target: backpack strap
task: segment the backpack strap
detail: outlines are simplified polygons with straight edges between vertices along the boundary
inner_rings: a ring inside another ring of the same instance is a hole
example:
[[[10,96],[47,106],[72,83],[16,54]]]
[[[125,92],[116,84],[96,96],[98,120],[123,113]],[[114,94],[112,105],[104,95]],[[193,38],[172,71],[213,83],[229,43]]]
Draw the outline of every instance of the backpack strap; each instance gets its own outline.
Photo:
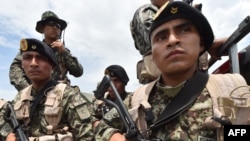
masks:
[[[155,84],[156,84],[157,80],[155,80],[151,82],[138,88],[133,94],[131,104],[132,108],[130,109],[129,110],[129,111],[131,115],[133,120],[137,120],[135,119],[138,118],[138,110],[141,104],[144,103],[143,106],[146,108],[151,108],[150,104],[147,102],[148,100],[149,95],[151,91]]]
[[[41,100],[42,99],[45,97],[45,93],[47,92],[44,92],[49,90],[49,89],[54,87],[59,82],[57,82],[53,80],[52,80],[47,83],[45,85],[40,91],[38,95],[35,99],[31,106],[30,114],[30,118],[34,112],[34,111],[36,108],[38,104]]]
[[[208,80],[208,75],[204,73],[197,71],[194,75],[194,77],[187,81],[187,82],[183,88],[172,102],[164,110],[155,124],[154,124],[149,128],[153,129],[157,128],[176,117],[182,113],[193,104],[193,103],[200,94],[205,87],[206,84]],[[144,106],[144,108],[151,108],[150,104],[148,102],[148,98],[151,91],[157,80],[154,81],[141,87],[135,91],[132,100],[131,105],[132,103],[132,109],[129,110],[129,111],[139,130],[145,133],[143,136],[147,136],[145,131],[147,131],[147,123],[145,119],[146,117],[145,112],[142,111],[141,106]],[[183,95],[187,95],[188,93],[188,99],[183,100]]]
[[[128,110],[133,120],[136,124],[138,129],[143,133],[141,134],[145,137],[149,137],[148,136],[147,132],[144,132],[148,129],[147,127],[147,123],[146,118],[147,116],[143,110],[151,108],[151,106],[148,102],[148,98],[150,93],[157,81],[158,80],[155,80],[151,82],[138,88],[133,94],[131,104],[132,108]],[[143,109],[142,108],[143,106]]]
[[[193,105],[197,98],[201,93],[205,87],[208,80],[208,75],[205,73],[204,73],[197,71],[193,76],[192,78],[188,80],[184,86],[180,91],[166,107],[161,114],[156,122],[150,128],[150,129],[154,129],[158,128],[163,125],[175,118],[177,117],[184,112]],[[184,96],[185,98],[185,99],[183,98]]]

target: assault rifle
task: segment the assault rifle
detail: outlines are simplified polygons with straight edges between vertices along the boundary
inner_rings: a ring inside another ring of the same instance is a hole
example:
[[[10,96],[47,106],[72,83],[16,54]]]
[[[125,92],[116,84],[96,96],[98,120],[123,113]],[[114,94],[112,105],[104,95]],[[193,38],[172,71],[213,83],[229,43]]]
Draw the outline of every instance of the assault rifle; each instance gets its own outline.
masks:
[[[94,94],[97,99],[102,100],[107,103],[111,105],[115,108],[116,108],[126,128],[126,132],[125,136],[128,140],[133,141],[149,141],[142,136],[132,119],[128,112],[128,111],[123,102],[118,92],[113,83],[108,75],[105,75],[97,88],[98,89],[94,91]],[[110,100],[104,98],[104,95],[110,85],[115,94],[117,102],[117,104],[116,104]],[[152,139],[154,140],[149,140],[152,141],[162,141],[159,139]]]
[[[222,55],[227,53],[228,51],[229,59],[231,62],[231,72],[236,73],[240,73],[239,67],[239,63],[237,47],[237,43],[250,32],[250,16],[247,16],[239,25],[238,27],[231,35],[228,39],[222,46],[219,50],[217,54],[217,56],[222,56]],[[209,67],[210,67],[217,61],[211,58],[210,57],[209,63]]]
[[[7,121],[11,121],[11,123],[13,127],[13,131],[15,134],[17,138],[16,140],[19,141],[19,140],[22,141],[28,141],[28,139],[25,135],[23,131],[16,118],[16,116],[12,106],[10,103],[7,103],[7,107],[6,112],[4,117]]]

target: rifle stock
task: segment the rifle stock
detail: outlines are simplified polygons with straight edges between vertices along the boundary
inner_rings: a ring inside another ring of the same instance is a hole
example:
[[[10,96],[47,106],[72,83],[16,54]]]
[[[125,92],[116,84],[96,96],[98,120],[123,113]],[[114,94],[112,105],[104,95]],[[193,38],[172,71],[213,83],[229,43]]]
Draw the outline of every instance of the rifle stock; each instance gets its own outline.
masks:
[[[25,135],[18,122],[16,118],[16,116],[12,106],[10,103],[7,103],[7,107],[5,115],[5,119],[8,121],[11,121],[11,123],[13,127],[13,131],[15,134],[17,138],[16,140],[24,141],[28,141],[28,139]]]

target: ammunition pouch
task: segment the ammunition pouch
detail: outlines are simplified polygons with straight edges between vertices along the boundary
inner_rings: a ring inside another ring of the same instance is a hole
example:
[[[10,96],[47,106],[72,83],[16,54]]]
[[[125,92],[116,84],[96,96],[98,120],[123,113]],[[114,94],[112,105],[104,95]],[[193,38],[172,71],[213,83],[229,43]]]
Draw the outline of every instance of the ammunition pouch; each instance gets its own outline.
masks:
[[[223,125],[230,124],[237,125],[241,125],[250,124],[250,92],[249,87],[246,82],[244,78],[239,74],[210,74],[209,80],[206,87],[211,97],[213,105],[213,117],[208,117],[205,122],[205,126],[212,128],[216,128],[217,130],[217,139],[218,141],[222,141],[224,140]]]
[[[224,115],[229,118],[233,125],[245,125],[250,124],[250,118],[249,120],[250,112],[250,94],[249,87],[247,86],[242,86],[235,89],[230,93],[230,97],[218,97],[218,104],[219,108],[223,115]],[[244,93],[240,93],[240,90],[238,89],[245,89],[246,92]]]

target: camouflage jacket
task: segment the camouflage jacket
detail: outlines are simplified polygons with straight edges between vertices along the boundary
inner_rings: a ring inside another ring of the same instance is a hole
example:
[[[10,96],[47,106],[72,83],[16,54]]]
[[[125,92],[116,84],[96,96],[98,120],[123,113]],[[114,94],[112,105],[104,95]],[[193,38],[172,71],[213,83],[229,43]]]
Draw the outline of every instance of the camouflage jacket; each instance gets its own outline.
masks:
[[[94,138],[92,128],[92,123],[95,120],[92,115],[92,109],[91,105],[83,95],[81,95],[79,91],[74,89],[73,87],[67,86],[66,86],[65,90],[64,88],[63,96],[61,104],[62,104],[62,114],[60,122],[58,124],[58,129],[62,128],[66,126],[68,127],[70,132],[73,133],[74,139],[75,140],[80,141],[90,141],[94,140]],[[28,125],[24,130],[25,134],[29,137],[41,137],[39,136],[47,135],[47,128],[48,123],[45,116],[44,112],[45,108],[45,98],[41,100],[39,104],[37,105],[36,109],[30,118],[30,121]],[[0,137],[5,139],[7,135],[13,130],[9,123],[1,119],[0,124]],[[21,98],[21,90],[16,96],[14,100],[13,101],[13,107],[18,101],[20,104]],[[31,89],[31,96],[34,97],[30,99],[34,99],[37,96],[39,92],[38,92],[33,89]],[[23,125],[24,120],[19,120],[19,125]],[[54,89],[47,91],[49,92],[53,90]],[[4,113],[4,110],[0,111]]]
[[[216,140],[216,129],[212,129],[208,128],[204,125],[205,119],[213,115],[212,105],[212,101],[210,96],[206,88],[204,89],[193,105],[185,112],[180,115],[165,125],[151,131],[150,130],[150,135],[149,139],[156,139],[154,138],[160,139],[163,141],[169,140],[174,141],[197,141],[205,139],[205,140],[214,141]],[[170,102],[175,95],[180,91],[183,85],[176,87],[172,88],[168,88],[164,87],[161,83],[157,82],[157,84],[153,88],[148,99],[149,104],[150,103],[154,117],[153,121],[148,121],[147,123],[148,127],[154,123],[164,109]],[[96,140],[105,141],[109,140],[113,133],[120,132],[125,128],[121,121],[120,117],[115,109],[113,109],[109,112],[108,112],[100,123],[95,129],[95,136]],[[128,100],[126,104],[131,110],[131,102],[132,100],[130,96]]]
[[[83,73],[83,68],[82,66],[79,62],[76,57],[72,56],[72,55],[70,52],[67,48],[63,54],[59,54],[59,52],[55,51],[54,51],[57,58],[58,65],[53,72],[52,77],[53,80],[61,80],[67,82],[65,83],[70,83],[70,81],[67,76],[67,72],[68,73],[76,77],[80,77]],[[22,57],[20,53],[18,53],[11,64],[10,67],[9,73],[10,83],[15,86],[15,88],[19,91],[28,86],[29,84],[30,86],[30,82],[26,76],[21,66]]]
[[[139,51],[141,55],[145,55],[152,50],[151,49],[149,38],[149,31],[152,24],[153,18],[156,13],[158,9],[157,7],[151,4],[145,4],[138,8],[134,14],[132,21],[130,23],[130,28],[131,34],[133,38],[135,46],[135,48]]]
[[[6,102],[8,102],[1,99],[0,100],[0,131],[2,131],[2,129],[11,130],[13,130],[9,127],[11,126],[6,126],[5,123],[6,121],[4,119],[5,114],[7,105]],[[5,139],[0,132],[0,141],[4,141]]]

